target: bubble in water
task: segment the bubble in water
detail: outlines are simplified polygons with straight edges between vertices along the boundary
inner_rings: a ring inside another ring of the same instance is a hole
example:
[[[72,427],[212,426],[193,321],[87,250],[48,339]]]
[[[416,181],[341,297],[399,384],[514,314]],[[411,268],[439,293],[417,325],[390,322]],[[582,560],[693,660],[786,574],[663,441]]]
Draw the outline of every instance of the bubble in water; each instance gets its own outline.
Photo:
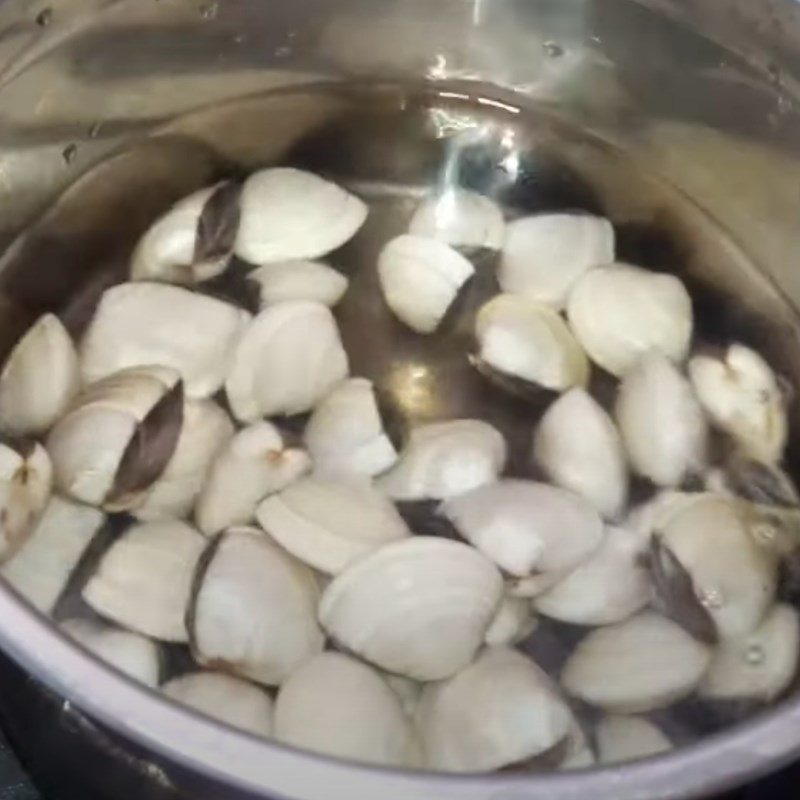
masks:
[[[38,14],[35,19],[37,25],[41,27],[46,27],[50,25],[53,19],[53,12],[52,8],[47,7]]]
[[[545,52],[547,56],[552,58],[556,58],[560,57],[564,55],[564,49],[561,45],[556,42],[552,41],[546,41],[543,46]]]
[[[62,152],[62,157],[64,161],[68,165],[72,163],[77,155],[77,151],[78,149],[76,144],[70,143]]]
[[[699,599],[701,604],[707,609],[718,610],[724,605],[724,598],[721,591],[715,588],[714,588],[703,591]]]
[[[98,137],[101,131],[103,125],[102,121],[98,121],[93,124],[89,130],[89,138],[94,139]]]
[[[207,20],[212,20],[216,18],[219,11],[219,7],[218,3],[214,2],[215,3],[209,3],[201,7],[200,12],[202,19]]]
[[[757,644],[752,644],[747,647],[745,655],[747,663],[753,666],[761,665],[765,659],[765,653],[763,647]]]

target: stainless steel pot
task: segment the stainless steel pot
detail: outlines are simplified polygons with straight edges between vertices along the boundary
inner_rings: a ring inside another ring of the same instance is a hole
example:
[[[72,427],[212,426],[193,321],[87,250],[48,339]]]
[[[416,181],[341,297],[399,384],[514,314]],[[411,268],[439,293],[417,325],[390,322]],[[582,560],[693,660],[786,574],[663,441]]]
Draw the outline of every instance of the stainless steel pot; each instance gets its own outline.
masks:
[[[74,312],[107,281],[138,234],[170,202],[222,172],[279,159],[339,116],[347,101],[318,87],[358,80],[362,86],[434,85],[514,109],[535,101],[554,121],[549,137],[607,207],[688,244],[681,264],[697,283],[736,296],[743,315],[724,322],[731,329],[769,319],[769,345],[782,368],[800,377],[800,351],[794,310],[800,302],[800,269],[795,268],[800,229],[800,121],[795,103],[800,75],[800,3],[790,0],[402,0],[59,0],[50,7],[27,0],[0,1],[0,249],[0,345],[9,345],[36,313],[68,304]],[[0,585],[0,646],[12,661],[1,663],[0,715],[34,771],[63,796],[133,798],[247,798],[427,800],[519,800],[536,797],[564,800],[670,800],[716,792],[778,768],[800,754],[800,698],[795,697],[748,723],[657,760],[606,770],[572,774],[451,777],[392,772],[325,760],[248,737],[186,712],[114,674],[69,643],[6,587]],[[387,181],[412,174],[425,182],[425,156],[413,152],[387,165]],[[561,125],[591,132],[591,149],[560,137]],[[316,155],[329,166],[349,157],[345,148]],[[697,213],[682,215],[680,198],[690,199]],[[308,93],[285,92],[308,84]]]

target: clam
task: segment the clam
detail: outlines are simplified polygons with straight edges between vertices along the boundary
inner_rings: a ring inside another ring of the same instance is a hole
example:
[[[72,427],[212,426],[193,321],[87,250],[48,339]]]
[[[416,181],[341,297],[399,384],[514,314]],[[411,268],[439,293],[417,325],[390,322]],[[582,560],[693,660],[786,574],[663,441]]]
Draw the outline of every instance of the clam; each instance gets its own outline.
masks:
[[[188,621],[194,655],[200,664],[225,670],[266,685],[279,685],[304,661],[322,650],[324,638],[315,620],[319,589],[313,572],[277,546],[261,531],[250,528],[230,528],[211,546],[198,573]]]
[[[291,415],[310,411],[340,381],[348,375],[349,366],[336,323],[329,309],[321,304],[309,302],[287,302],[266,308],[257,315],[243,335],[233,356],[225,385],[228,400],[235,417],[243,423],[252,423],[265,416]]]
[[[135,281],[155,281],[191,285],[209,280],[221,274],[228,266],[239,221],[239,185],[232,183],[222,183],[215,186],[201,189],[180,201],[150,227],[141,238],[134,251],[131,263],[131,279]]]
[[[563,741],[570,731],[573,716],[547,675],[532,661],[518,652],[503,648],[486,648],[473,663],[449,679],[426,687],[418,707],[417,720],[426,767],[442,771],[468,773],[488,772],[523,763],[544,753]]]
[[[436,239],[456,248],[500,250],[505,238],[505,224],[502,212],[498,205],[489,198],[469,190],[449,187],[441,193],[422,202],[416,210],[409,223],[409,231],[412,235]]]
[[[703,640],[737,638],[748,635],[759,625],[772,604],[777,588],[777,558],[768,548],[762,547],[754,533],[755,526],[740,503],[721,497],[707,496],[670,517],[654,538],[650,549],[655,586],[667,612]]]
[[[751,457],[769,464],[780,462],[788,436],[788,424],[786,402],[777,377],[768,363],[755,351],[741,344],[732,344],[720,359],[710,355],[697,355],[689,362],[689,374],[700,402],[715,426],[730,435],[741,448]]]
[[[496,297],[480,309],[476,321],[477,355],[472,358],[477,369],[502,386],[521,393],[539,388],[561,392],[577,386],[585,386],[589,378],[589,364],[585,354],[558,313],[546,306],[520,295],[503,294]]]
[[[613,421],[605,411],[584,389],[576,388],[559,398],[543,416],[534,436],[533,447],[534,460],[552,482],[585,498],[607,519],[615,519],[622,513],[627,501],[629,480],[625,450],[619,433]]]
[[[603,524],[597,512],[583,499],[563,489],[531,481],[509,479],[485,486],[442,503],[441,511],[455,526],[462,536],[498,565],[509,576],[522,578],[573,569],[586,560],[599,546],[603,538]]]
[[[50,498],[53,480],[53,468],[47,452],[39,443],[28,441],[9,443],[0,442],[0,562],[5,561],[14,555],[32,534]]]
[[[704,500],[710,494],[698,492],[682,492],[671,490],[662,490],[647,501],[631,509],[623,524],[625,528],[638,534],[644,540],[649,541],[654,533],[663,529],[673,516],[696,502]]]
[[[394,420],[387,418],[386,408],[372,382],[363,378],[351,378],[340,383],[317,405],[307,424],[304,435],[305,441],[318,472],[337,474],[350,474],[372,476],[384,472],[397,461],[396,434]]]
[[[654,352],[645,356],[633,370],[626,375],[620,387],[615,410],[617,422],[634,471],[659,486],[670,487],[678,486],[688,475],[701,471],[705,464],[708,445],[708,431],[704,415],[689,383],[665,356]]]
[[[494,427],[480,420],[454,420],[420,426],[411,431],[408,443],[394,467],[377,479],[377,486],[394,500],[407,501],[451,498],[495,481],[506,465],[507,447],[504,438]]]
[[[66,634],[104,662],[150,688],[158,686],[161,669],[161,657],[158,645],[149,639],[133,632],[123,630],[96,620],[70,619],[62,623],[60,627]]]
[[[297,669],[281,686],[275,705],[274,737],[280,742],[317,753],[359,762],[395,767],[410,766],[416,752],[412,725],[402,708],[400,700],[377,671],[342,653],[326,652],[313,657]]]
[[[538,620],[532,609],[529,599],[506,594],[503,598],[499,607],[484,637],[485,643],[490,646],[513,646],[527,639],[538,628]]]
[[[183,379],[187,395],[193,398],[208,398],[220,389],[225,379],[237,343],[250,318],[248,313],[232,305],[210,297],[194,293],[182,287],[146,282],[120,284],[105,292],[80,346],[81,369],[84,383],[92,383],[125,368],[158,364],[176,370]]]
[[[538,612],[553,619],[576,625],[599,626],[621,622],[644,608],[651,600],[652,588],[649,574],[642,562],[648,546],[638,534],[619,527],[608,527],[603,541],[597,550],[565,578],[535,599],[534,606]]]
[[[704,698],[717,701],[743,701],[770,702],[781,696],[796,676],[800,651],[800,622],[796,609],[788,605],[778,604],[768,613],[758,628],[746,636],[721,642],[715,652],[708,670],[698,690],[699,695]]]
[[[240,221],[235,243],[235,252],[241,259],[256,265],[300,259],[315,259],[325,255],[343,245],[355,235],[367,218],[368,208],[361,200],[335,184],[311,173],[291,168],[280,167],[261,170],[253,174],[244,182],[240,199]]]
[[[29,329],[14,347],[0,374],[0,430],[11,436],[36,436],[45,433],[64,412],[79,389],[79,373],[77,353],[71,337],[57,317],[46,313]]]
[[[382,250],[378,259],[378,274],[384,299],[397,318],[413,330],[422,334],[431,334],[437,329],[462,288],[474,275],[475,269],[467,259],[452,247],[436,239],[406,234],[391,240]]]
[[[612,713],[639,713],[664,708],[690,695],[698,685],[709,664],[711,655],[708,647],[693,638],[674,622],[653,611],[645,611],[625,621],[612,626],[599,628],[589,633],[577,646],[568,660],[561,675],[562,686],[573,696],[591,705]]]
[[[232,526],[248,524],[255,519],[256,508],[262,499],[285,488],[311,469],[311,460],[303,449],[288,446],[281,432],[269,422],[258,422],[240,431],[227,443],[211,467],[195,508],[195,521],[202,532],[211,535]]]
[[[52,495],[38,523],[29,537],[12,558],[4,564],[0,572],[5,580],[30,603],[42,613],[51,614],[78,563],[106,518],[101,511]]]
[[[166,696],[177,702],[216,720],[258,736],[267,737],[272,734],[273,722],[273,701],[263,690],[248,682],[226,674],[204,671],[182,675],[164,684],[162,690]]]
[[[641,717],[629,716],[607,716],[597,724],[595,735],[600,763],[604,765],[608,765],[634,761],[662,754],[672,749],[672,744],[663,732],[651,722]]]
[[[383,677],[387,684],[397,696],[405,714],[411,718],[415,716],[417,706],[423,690],[423,685],[417,681],[401,676],[384,673]]]
[[[582,213],[557,213],[524,217],[509,224],[499,270],[499,282],[504,292],[526,295],[537,301],[559,309],[564,308],[573,286],[590,268],[612,264],[615,258],[615,235],[613,225],[606,219]]]
[[[648,351],[657,351],[677,364],[683,362],[687,357],[693,329],[693,315],[691,298],[682,282],[676,276],[652,272],[624,263],[588,271],[579,281],[568,299],[568,313],[570,326],[581,345],[595,363],[617,377],[623,377]]]
[[[157,367],[142,367],[123,370],[87,388],[50,432],[46,445],[53,463],[55,483],[59,490],[73,499],[92,505],[103,505],[112,510],[129,510],[142,501],[144,494],[161,475],[175,452],[183,423],[183,386],[174,370]]]
[[[141,520],[154,520],[186,517],[191,511],[202,489],[210,468],[216,457],[234,435],[234,426],[226,412],[211,400],[185,402],[181,431],[173,453],[160,477],[147,490],[142,503],[135,508],[134,515]]]
[[[408,537],[410,532],[394,505],[366,481],[335,481],[311,476],[298,480],[279,493],[267,498],[258,506],[256,514],[259,523],[269,535],[299,560],[326,574],[338,574],[354,561],[387,544]]]
[[[343,646],[386,671],[423,681],[439,680],[450,676],[470,663],[482,642],[503,595],[503,582],[499,571],[481,554],[464,544],[432,537],[418,536],[389,544],[355,562],[333,580],[324,592],[319,609],[321,623],[328,633]]]
[[[195,570],[207,543],[205,537],[185,522],[175,520],[140,524],[131,527],[111,545],[83,590],[83,599],[99,614],[123,627],[156,639],[173,642],[187,642],[189,638],[185,621]]]
[[[348,287],[349,280],[338,271],[322,263],[310,261],[286,261],[266,265],[250,273],[248,279],[255,282],[259,287],[261,307],[264,307],[284,302],[301,301],[309,301],[332,307],[338,304]]]

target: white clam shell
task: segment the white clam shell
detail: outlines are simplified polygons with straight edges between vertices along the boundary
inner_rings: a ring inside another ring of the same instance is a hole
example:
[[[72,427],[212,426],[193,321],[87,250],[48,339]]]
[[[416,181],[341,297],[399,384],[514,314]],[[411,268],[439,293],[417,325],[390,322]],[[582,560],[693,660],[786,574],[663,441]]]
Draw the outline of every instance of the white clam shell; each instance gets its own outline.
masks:
[[[205,261],[194,261],[198,227],[204,207],[220,187],[214,186],[200,189],[177,203],[151,226],[140,239],[132,256],[130,273],[132,281],[160,281],[171,283],[191,285],[212,279],[224,272],[228,265],[230,254]]]
[[[654,349],[678,364],[687,358],[693,327],[692,301],[682,282],[672,275],[656,273],[625,264],[617,265],[591,270],[578,282],[570,296],[568,306],[569,322],[578,340],[593,361],[615,376],[621,377],[630,370],[645,353]]]
[[[323,256],[344,244],[361,228],[368,214],[367,206],[358,198],[338,186],[311,173],[291,168],[280,167],[261,170],[251,175],[244,183],[240,199],[241,218],[235,245],[236,255],[248,262],[258,265],[289,260],[314,259]]]
[[[164,694],[177,702],[203,714],[231,726],[266,738],[272,734],[273,722],[273,701],[264,691],[250,683],[226,674],[211,672],[197,672],[184,675],[169,681],[162,688]]]
[[[0,375],[0,429],[11,436],[35,436],[45,433],[64,412],[78,391],[80,382],[77,352],[70,336],[58,318],[51,314],[44,314],[25,334],[16,345],[7,359]]]
[[[72,502],[54,495],[50,499],[39,522],[28,539],[11,559],[3,565],[0,574],[39,611],[48,614],[52,612],[79,561],[105,520],[105,515],[99,510]]]
[[[98,621],[82,619],[71,619],[62,623],[60,627],[69,636],[104,662],[146,686],[153,687],[158,686],[161,667],[161,658],[158,645],[144,636],[117,628]]]
[[[194,398],[209,397],[222,387],[236,345],[250,317],[247,312],[225,302],[195,293],[180,287],[156,283],[137,282],[121,284],[106,291],[80,345],[81,368],[84,382],[91,383],[125,368],[144,365],[158,364],[175,369],[183,378],[187,395]]]
[[[503,294],[498,296],[482,307],[476,319],[476,336],[479,348],[478,356],[484,363],[504,376],[518,379],[554,391],[564,391],[575,386],[585,386],[589,377],[589,364],[585,354],[560,316],[550,308],[520,295]]]
[[[534,460],[552,482],[585,498],[607,519],[615,519],[621,514],[627,502],[629,481],[626,453],[619,433],[611,417],[584,389],[576,388],[559,398],[543,416],[534,435],[533,450]]]
[[[586,214],[570,214],[561,213],[529,216],[508,224],[499,271],[499,281],[503,292],[525,294],[533,299],[559,309],[565,306],[571,290],[580,277],[591,268],[611,264],[615,259],[615,235],[613,225],[606,219]]]
[[[387,304],[397,318],[418,333],[429,334],[435,331],[464,285],[474,274],[474,267],[464,256],[448,245],[435,239],[405,234],[393,239],[383,248],[378,259],[378,272],[382,293]]]
[[[309,411],[340,381],[347,376],[349,369],[347,355],[343,348],[338,329],[330,310],[321,304],[308,302],[290,302],[268,307],[257,315],[243,335],[235,352],[225,385],[226,393],[233,413],[241,422],[252,423],[265,416],[290,415]]]
[[[567,752],[558,767],[558,771],[571,771],[585,769],[595,766],[597,762],[596,756],[585,732],[578,721],[574,719],[566,742]]]
[[[258,507],[256,515],[259,523],[269,535],[295,557],[326,574],[338,574],[355,560],[389,543],[409,536],[410,532],[393,504],[367,482],[342,482],[312,477],[298,480],[279,493],[267,498]]]
[[[50,497],[53,483],[53,467],[47,451],[37,442],[20,450],[0,442],[0,563],[13,556],[32,534],[44,511]]]
[[[467,665],[475,655],[495,614],[503,592],[503,582],[499,571],[479,552],[461,543],[430,537],[417,536],[388,545],[356,562],[332,581],[323,594],[318,613],[323,626],[333,638],[360,656],[387,671],[424,681],[439,680],[453,674]]]
[[[319,589],[312,571],[277,546],[261,531],[250,528],[232,528],[224,534],[216,545],[199,583],[191,610],[190,621],[193,651],[200,664],[224,665],[227,670],[266,685],[279,685],[304,661],[322,650],[324,638],[316,620]]]
[[[788,435],[788,422],[785,402],[777,377],[769,365],[756,351],[739,344],[732,344],[722,360],[700,354],[689,361],[689,374],[700,402],[715,426],[729,434],[751,457],[768,464],[778,463],[782,457]]]
[[[642,558],[648,546],[638,534],[619,527],[608,527],[602,544],[587,560],[552,588],[537,597],[533,606],[543,615],[574,625],[597,626],[621,622],[644,608],[651,601],[652,587],[648,571],[642,564]]]
[[[409,223],[409,234],[436,239],[453,247],[468,248],[485,248],[495,250],[502,248],[505,237],[505,224],[502,212],[498,205],[489,198],[472,191],[458,188],[448,188],[442,194],[426,199],[416,210]]]
[[[348,279],[338,271],[322,263],[310,261],[287,261],[266,265],[249,273],[248,279],[258,284],[261,308],[283,302],[306,301],[318,303],[330,307],[337,305],[344,295],[349,285]]]
[[[526,577],[539,573],[558,572],[574,568],[587,559],[599,546],[603,537],[603,524],[598,514],[586,501],[570,492],[541,483],[521,480],[502,480],[447,501],[441,506],[441,511],[466,539],[511,576]]]
[[[182,430],[173,455],[159,479],[148,490],[142,502],[133,512],[137,518],[145,521],[186,517],[191,511],[202,489],[212,463],[220,451],[234,435],[234,426],[226,412],[212,401],[190,401],[184,405]]]
[[[710,666],[698,690],[699,696],[712,700],[752,700],[767,702],[775,700],[790,686],[797,672],[800,649],[800,621],[797,610],[790,605],[778,604],[771,610],[757,629],[747,636],[721,642],[714,654]]]
[[[597,725],[595,735],[600,763],[606,765],[616,764],[634,761],[666,753],[672,749],[672,744],[663,732],[652,723],[643,718],[630,716],[610,716],[601,720]]]
[[[337,474],[350,474],[372,476],[384,472],[397,461],[398,455],[394,445],[385,430],[374,387],[371,381],[363,378],[353,378],[341,382],[317,405],[305,429],[304,438],[318,472]]]
[[[83,589],[83,599],[100,615],[124,627],[155,639],[174,642],[188,642],[188,635],[185,622],[195,570],[207,543],[205,537],[186,523],[176,520],[138,524],[132,527],[116,540],[100,561],[96,572]]]
[[[525,640],[536,630],[539,622],[528,599],[506,594],[503,599],[483,639],[488,646],[513,646]]]
[[[448,680],[425,688],[416,714],[426,766],[441,771],[471,773],[487,772],[524,762],[552,748],[568,735],[572,720],[570,710],[561,698],[547,675],[532,661],[518,652],[503,648],[488,648],[469,666]]]
[[[672,487],[679,485],[688,474],[702,470],[706,461],[708,442],[708,427],[701,408],[689,383],[666,357],[657,353],[650,353],[625,377],[619,389],[615,412],[618,424],[633,470],[659,486]]]
[[[287,447],[279,430],[269,422],[259,422],[240,431],[227,443],[212,466],[195,508],[195,520],[201,531],[210,535],[236,525],[244,525],[254,520],[257,506],[262,499],[285,488],[311,470],[311,460],[303,449]]]
[[[655,612],[645,611],[624,622],[592,631],[578,645],[565,665],[561,678],[562,685],[571,694],[589,704],[613,713],[638,713],[663,708],[690,695],[699,683],[710,661],[710,651],[676,624]]]
[[[397,696],[403,709],[407,716],[413,718],[415,714],[423,689],[423,684],[412,679],[401,676],[384,673],[383,677],[387,684]]]
[[[325,652],[311,659],[297,669],[281,687],[275,705],[275,738],[282,743],[330,756],[366,763],[389,766],[408,766],[415,749],[411,724],[403,710],[399,699],[376,670],[341,653]]]
[[[738,504],[724,498],[709,496],[673,515],[661,530],[660,540],[688,573],[696,599],[710,615],[721,638],[736,638],[748,635],[759,625],[772,604],[777,589],[777,564],[774,555],[758,544],[747,520]]]
[[[709,497],[709,493],[692,493],[669,490],[662,490],[646,502],[631,509],[623,524],[625,528],[638,534],[646,541],[650,540],[653,534],[664,529],[672,517],[697,502]]]
[[[429,499],[445,499],[459,495],[495,481],[504,468],[507,457],[507,447],[503,436],[490,424],[477,420],[454,420],[421,426],[413,430],[397,464],[376,481],[380,489],[395,500],[411,501]]]

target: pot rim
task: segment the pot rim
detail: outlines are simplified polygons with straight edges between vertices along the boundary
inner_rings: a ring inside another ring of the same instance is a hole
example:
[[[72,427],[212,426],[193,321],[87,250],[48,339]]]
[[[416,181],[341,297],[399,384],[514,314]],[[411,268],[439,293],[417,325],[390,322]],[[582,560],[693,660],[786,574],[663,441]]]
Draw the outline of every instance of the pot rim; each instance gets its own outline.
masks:
[[[784,765],[800,754],[800,697],[731,730],[657,758],[624,766],[549,775],[480,775],[458,776],[402,771],[358,765],[307,753],[237,731],[184,708],[106,666],[65,637],[9,587],[0,584],[0,647],[18,664],[75,707],[118,734],[187,769],[254,795],[309,800],[379,797],[383,800],[523,800],[534,795],[562,800],[679,800],[729,789]]]

